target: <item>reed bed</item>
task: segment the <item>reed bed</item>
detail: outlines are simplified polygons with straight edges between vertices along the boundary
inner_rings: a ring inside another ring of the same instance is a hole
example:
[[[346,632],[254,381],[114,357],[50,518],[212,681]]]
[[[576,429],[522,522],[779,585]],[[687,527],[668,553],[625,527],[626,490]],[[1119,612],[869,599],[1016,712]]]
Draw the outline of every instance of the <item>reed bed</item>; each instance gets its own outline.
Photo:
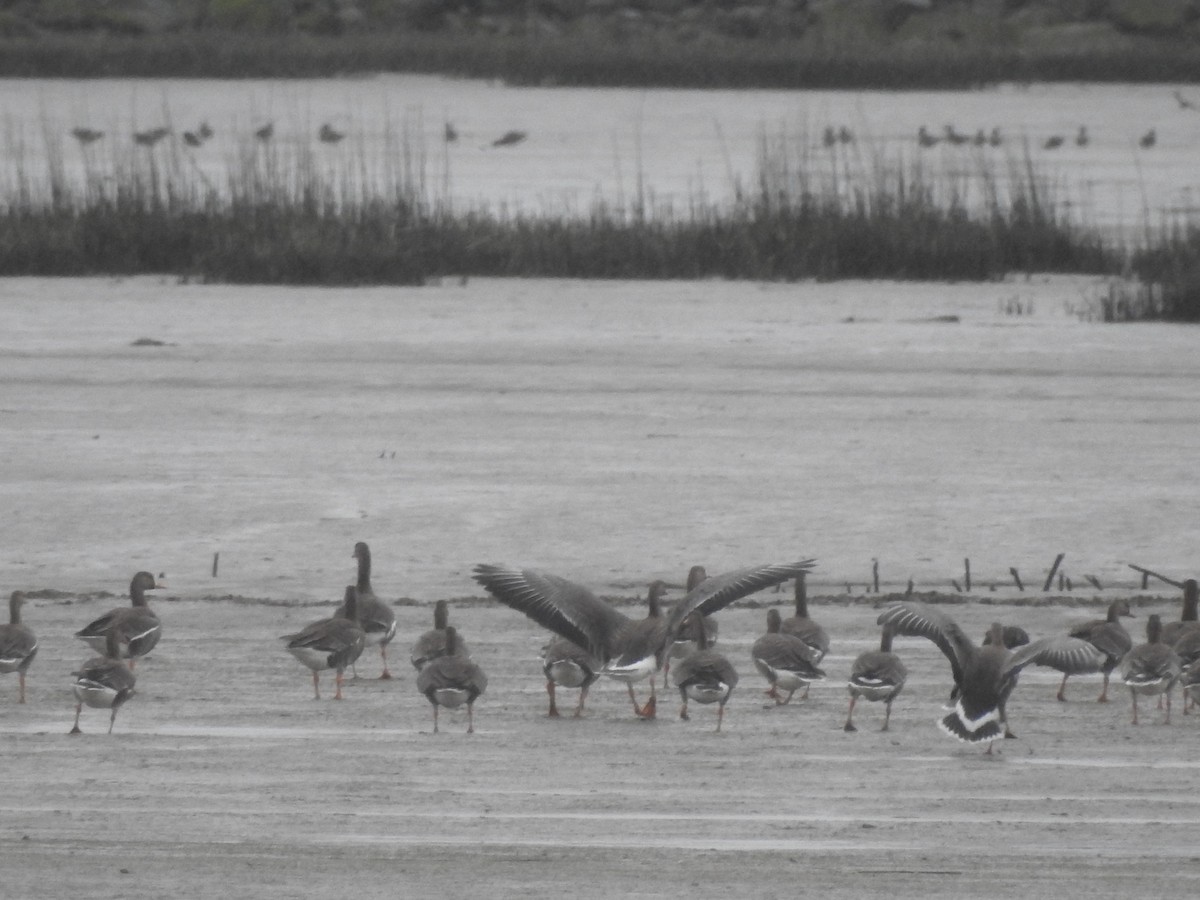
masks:
[[[864,142],[826,154],[804,135],[762,132],[756,175],[726,200],[665,201],[643,191],[627,201],[597,200],[585,209],[546,209],[535,212],[453,206],[447,169],[439,172],[413,128],[389,129],[379,151],[340,156],[335,164],[304,146],[247,142],[231,152],[218,176],[204,170],[171,138],[151,148],[112,143],[77,166],[69,166],[59,129],[45,126],[41,146],[21,135],[8,137],[9,172],[0,172],[0,275],[125,275],[153,273],[207,281],[327,284],[417,284],[444,277],[487,276],[650,279],[717,278],[767,280],[870,278],[974,281],[1033,271],[1119,273],[1128,265],[1145,284],[1154,284],[1154,304],[1126,304],[1111,317],[1200,318],[1195,296],[1200,279],[1200,242],[1195,231],[1179,231],[1136,254],[1061,211],[1060,188],[1041,174],[1028,152],[1004,158],[979,153],[971,166],[953,175],[928,170],[921,157],[889,156]]]

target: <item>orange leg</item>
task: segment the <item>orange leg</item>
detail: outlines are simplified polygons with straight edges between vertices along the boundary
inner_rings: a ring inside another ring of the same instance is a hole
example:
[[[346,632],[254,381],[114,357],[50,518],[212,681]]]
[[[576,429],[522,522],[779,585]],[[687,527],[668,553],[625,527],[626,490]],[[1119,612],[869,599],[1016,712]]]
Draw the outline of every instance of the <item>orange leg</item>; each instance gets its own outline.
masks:
[[[589,689],[589,685],[584,685],[581,689],[579,701],[573,717],[577,718],[582,717],[584,709],[585,700]]]
[[[319,686],[319,675],[317,670],[313,670],[312,676],[314,691],[314,699],[318,700],[320,699]]]
[[[551,680],[547,680],[546,689],[549,696],[549,706],[548,717],[555,718],[559,717],[559,713],[556,706],[555,683]]]
[[[467,709],[468,713],[468,726],[467,733],[470,734],[474,733],[473,724],[473,703],[468,703]]]
[[[342,700],[343,698],[342,694],[343,680],[343,670],[337,669],[335,675],[335,693],[334,700]]]
[[[856,704],[857,696],[851,696],[849,703],[847,718],[843,728],[844,732],[855,732],[857,729],[852,722],[852,714]]]
[[[388,680],[393,679],[389,669],[387,659],[386,643],[380,645],[380,650],[383,669],[379,680]]]
[[[1064,673],[1057,695],[1057,700],[1065,702],[1066,701],[1065,692],[1066,683],[1069,676]]]
[[[73,735],[82,733],[81,729],[79,725],[80,717],[83,703],[77,704],[74,725],[69,734]]]

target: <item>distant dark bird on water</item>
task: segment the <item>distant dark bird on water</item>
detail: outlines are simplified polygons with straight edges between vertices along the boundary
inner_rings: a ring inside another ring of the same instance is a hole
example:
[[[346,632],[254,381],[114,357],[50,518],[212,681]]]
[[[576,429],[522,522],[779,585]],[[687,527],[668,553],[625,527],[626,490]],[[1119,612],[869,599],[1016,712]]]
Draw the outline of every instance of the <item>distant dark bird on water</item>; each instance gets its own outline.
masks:
[[[1155,129],[1152,128],[1139,138],[1139,146],[1145,149],[1151,148],[1155,146],[1157,138]]]
[[[1060,135],[1054,135],[1045,140],[1042,148],[1049,150],[1056,149],[1062,146],[1064,142],[1064,138]]]
[[[944,130],[947,141],[953,145],[960,146],[969,142],[970,137],[956,131],[952,125],[946,125]]]
[[[444,125],[444,130],[443,135],[446,143],[452,143],[458,140],[459,135],[453,123],[447,121]]]
[[[319,140],[325,143],[335,144],[344,139],[345,134],[337,131],[329,124],[325,123],[320,128],[318,134]]]
[[[206,141],[212,138],[214,133],[210,125],[205,120],[198,128],[196,133],[200,138],[201,140]]]
[[[1080,126],[1075,139],[1076,145],[1082,147],[1087,146],[1090,142],[1090,136],[1086,127],[1087,126]]]
[[[1197,105],[1192,101],[1184,97],[1180,90],[1174,90],[1173,95],[1178,104],[1181,109],[1197,110]]]
[[[163,127],[158,127],[147,131],[135,132],[133,136],[135,141],[138,145],[151,147],[155,145],[170,133],[168,128]]]
[[[257,139],[264,142],[269,141],[273,136],[274,132],[273,123],[268,123],[255,130],[254,134]]]
[[[824,129],[823,136],[823,145],[828,148],[835,146],[838,140],[837,134],[833,128],[828,126]]]
[[[193,148],[202,147],[203,141],[197,134],[190,131],[183,132],[183,139],[186,145]]]
[[[82,145],[87,145],[99,140],[104,137],[104,132],[84,127],[77,127],[71,130],[73,135]]]
[[[921,147],[926,148],[934,146],[939,142],[939,138],[929,133],[925,126],[921,125],[918,131],[918,142]]]
[[[527,139],[527,132],[516,130],[511,130],[506,133],[492,142],[492,147],[509,146],[518,144]]]

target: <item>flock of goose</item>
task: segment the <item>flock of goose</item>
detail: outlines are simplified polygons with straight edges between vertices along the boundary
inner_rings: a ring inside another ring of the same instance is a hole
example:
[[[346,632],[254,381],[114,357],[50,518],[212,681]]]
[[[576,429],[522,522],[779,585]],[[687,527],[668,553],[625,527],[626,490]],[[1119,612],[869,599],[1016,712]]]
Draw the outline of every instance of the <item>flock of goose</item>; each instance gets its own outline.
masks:
[[[789,564],[754,566],[709,577],[701,565],[689,571],[685,596],[665,612],[661,603],[667,584],[657,580],[649,586],[646,617],[632,619],[579,584],[538,570],[483,564],[474,567],[473,577],[491,596],[556,634],[541,651],[551,717],[557,717],[556,687],[580,690],[575,716],[583,715],[588,689],[602,676],[624,681],[636,717],[656,717],[656,673],[673,680],[681,699],[680,718],[688,719],[688,702],[717,705],[717,731],[721,730],[724,708],[739,680],[735,666],[715,647],[718,631],[713,614],[749,594],[795,580],[795,613],[786,619],[773,607],[766,612],[766,631],[751,646],[751,657],[776,705],[787,704],[798,690],[827,677],[819,665],[831,646],[828,634],[808,613],[806,582],[812,559]],[[850,697],[844,731],[856,731],[852,718],[858,699],[884,703],[883,731],[889,728],[892,703],[905,686],[908,671],[891,646],[895,636],[923,637],[935,644],[949,661],[953,683],[949,711],[937,724],[960,742],[986,743],[990,755],[994,739],[1011,736],[1005,706],[1024,667],[1047,666],[1064,674],[1056,698],[1064,700],[1067,679],[1073,674],[1103,673],[1100,701],[1108,700],[1109,678],[1115,671],[1131,692],[1134,724],[1138,724],[1138,695],[1161,696],[1169,723],[1172,689],[1179,682],[1187,702],[1200,698],[1200,586],[1192,579],[1184,582],[1181,620],[1165,624],[1157,613],[1148,617],[1145,642],[1135,643],[1119,620],[1132,614],[1126,599],[1113,600],[1104,619],[1086,622],[1065,633],[1031,641],[1022,628],[994,623],[978,646],[950,616],[936,606],[905,600],[889,604],[879,615],[880,645],[854,659],[847,683]],[[163,625],[146,601],[146,592],[164,587],[151,573],[138,571],[130,585],[131,605],[110,610],[74,634],[99,653],[72,673],[76,710],[71,734],[79,734],[83,706],[110,709],[110,734],[119,708],[134,694],[136,661],[157,646]],[[335,699],[342,699],[344,670],[355,666],[367,646],[379,647],[383,679],[391,678],[386,652],[397,632],[394,611],[371,588],[371,553],[361,541],[353,548],[359,575],[335,613],[282,638],[287,651],[311,671],[315,699],[320,699],[320,671],[335,672]],[[473,704],[487,688],[487,678],[456,629],[449,624],[447,602],[435,603],[433,628],[416,638],[411,655],[418,691],[430,701],[436,733],[439,708],[467,707],[468,733],[473,731]],[[10,596],[10,624],[0,626],[0,672],[19,674],[19,703],[25,703],[25,676],[39,649],[35,634],[20,618],[25,595],[18,590]],[[639,705],[633,685],[649,679],[650,696]]]
[[[184,143],[192,149],[201,147],[214,136],[215,132],[206,120],[195,128],[182,131],[180,135]],[[173,133],[169,127],[159,126],[154,128],[132,132],[135,145],[152,148]],[[103,139],[106,132],[85,126],[72,127],[71,133],[81,146],[87,147]],[[528,132],[521,130],[508,130],[490,142],[491,147],[507,147],[522,143],[528,138]],[[321,143],[336,145],[346,138],[346,133],[337,129],[330,123],[326,122],[318,128],[316,135]],[[253,129],[253,137],[262,144],[270,142],[275,135],[274,122],[267,122]],[[443,130],[443,140],[448,144],[458,142],[459,134],[453,123],[445,122]]]

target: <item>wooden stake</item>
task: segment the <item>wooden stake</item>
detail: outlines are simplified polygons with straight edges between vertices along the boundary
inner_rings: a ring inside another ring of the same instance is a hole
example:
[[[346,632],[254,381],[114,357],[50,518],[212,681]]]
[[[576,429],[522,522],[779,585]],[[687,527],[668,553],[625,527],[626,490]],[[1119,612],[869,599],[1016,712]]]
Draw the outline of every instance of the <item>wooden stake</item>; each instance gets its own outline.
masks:
[[[1134,564],[1128,564],[1130,568],[1143,574],[1142,586],[1144,590],[1148,586],[1147,577],[1153,577],[1182,590],[1183,585],[1182,582],[1177,581],[1154,571]]]
[[[906,591],[906,595],[911,595],[914,591],[914,583],[911,577],[908,581]]]
[[[212,568],[212,577],[216,578],[218,573],[219,557],[219,552],[215,552],[213,557]]]
[[[877,559],[873,559],[872,574],[873,572],[872,585],[872,589],[874,593],[879,593],[879,568]]]
[[[1054,576],[1058,569],[1065,555],[1064,553],[1059,553],[1056,558],[1048,574],[1043,587],[1043,592],[1049,591],[1053,581]]]
[[[1093,575],[1086,575],[1085,578],[1098,590],[1103,590],[1103,587],[1099,580]]]
[[[964,579],[965,589],[968,594],[971,590],[971,579],[970,562],[969,558],[964,558]]]
[[[952,584],[954,588],[957,593],[962,593],[962,589],[959,584],[957,580],[952,580]]]
[[[1024,590],[1023,584],[1016,568],[1014,567],[1010,567],[1010,572],[1016,585],[1020,591]]]

